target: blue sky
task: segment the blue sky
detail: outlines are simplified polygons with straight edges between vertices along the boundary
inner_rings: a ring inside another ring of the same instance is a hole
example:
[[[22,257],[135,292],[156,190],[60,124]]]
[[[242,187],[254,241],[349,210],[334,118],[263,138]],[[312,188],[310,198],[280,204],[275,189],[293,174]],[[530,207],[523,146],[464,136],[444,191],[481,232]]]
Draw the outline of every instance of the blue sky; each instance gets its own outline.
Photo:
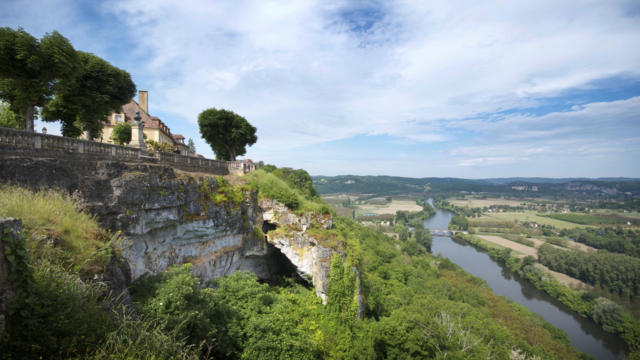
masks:
[[[197,114],[208,107],[227,108],[242,115],[258,128],[258,143],[248,149],[247,157],[282,166],[307,169],[313,175],[355,174],[478,178],[520,176],[571,177],[640,176],[640,3],[634,0],[573,2],[553,1],[316,1],[224,0],[142,1],[3,0],[0,4],[0,26],[21,27],[36,36],[58,29],[79,50],[89,51],[130,72],[139,89],[149,90],[150,113],[163,119],[174,132],[195,139],[198,152],[213,157],[210,147],[198,137]]]

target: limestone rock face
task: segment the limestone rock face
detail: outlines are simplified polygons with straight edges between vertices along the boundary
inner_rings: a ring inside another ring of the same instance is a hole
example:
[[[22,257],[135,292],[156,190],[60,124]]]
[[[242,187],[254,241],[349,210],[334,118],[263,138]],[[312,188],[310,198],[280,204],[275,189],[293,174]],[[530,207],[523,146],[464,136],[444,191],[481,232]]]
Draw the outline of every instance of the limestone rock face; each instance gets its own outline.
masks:
[[[266,199],[258,201],[256,193],[245,193],[241,202],[217,201],[211,198],[220,188],[216,176],[183,174],[168,166],[140,162],[128,163],[88,158],[57,158],[1,157],[0,165],[0,179],[6,182],[16,183],[36,189],[44,185],[54,186],[68,191],[82,203],[83,209],[95,216],[103,228],[114,232],[121,231],[125,241],[119,245],[126,264],[112,264],[99,279],[109,284],[116,294],[120,294],[129,282],[146,273],[158,273],[175,264],[192,263],[195,273],[203,280],[228,275],[241,269],[256,273],[259,279],[266,281],[273,280],[293,269],[305,280],[312,280],[316,293],[326,301],[326,287],[332,250],[319,244],[318,240],[307,231],[312,228],[332,228],[331,215],[307,214],[296,214],[275,201]],[[287,227],[288,233],[267,231],[279,227]]]
[[[261,227],[262,222],[255,194],[245,194],[243,202],[235,203],[230,200],[223,200],[219,203],[214,203],[210,196],[217,194],[221,185],[215,177],[196,179],[185,177],[179,178],[167,167],[131,171],[111,180],[108,185],[110,189],[100,203],[88,203],[87,207],[109,229],[122,231],[124,242],[120,245],[123,257],[127,260],[133,280],[143,274],[163,271],[175,264],[193,263],[195,274],[205,280],[230,274],[237,270],[244,269],[256,272],[261,279],[272,276],[269,266],[257,263],[254,258],[244,261],[244,257],[264,257],[268,252],[264,239],[255,239],[253,227]]]
[[[213,202],[212,197],[219,193],[222,186],[215,177],[195,178],[177,175],[171,168],[159,166],[131,166],[114,172],[107,171],[103,176],[83,183],[77,195],[83,200],[85,209],[94,214],[104,227],[113,231],[121,231],[124,242],[119,245],[129,268],[132,280],[146,273],[155,273],[163,271],[175,264],[192,263],[195,274],[204,280],[227,275],[239,270],[247,270],[255,273],[259,279],[266,281],[272,280],[293,270],[305,281],[312,281],[317,295],[325,301],[330,261],[333,252],[330,248],[321,246],[307,230],[313,228],[330,229],[333,225],[331,215],[305,213],[298,215],[274,200],[264,199],[258,202],[257,194],[245,192],[241,202],[225,201]],[[286,227],[287,233],[268,231],[279,227]]]
[[[267,233],[267,241],[283,253],[292,263],[301,277],[311,279],[317,296],[321,297],[326,304],[327,296],[326,292],[331,258],[334,252],[331,248],[320,245],[317,239],[306,230],[312,227],[330,229],[333,225],[332,216],[309,213],[298,215],[292,212],[282,204],[270,199],[265,199],[260,202],[260,207],[263,211],[263,219],[268,227],[286,227],[287,231],[283,232],[277,231]]]

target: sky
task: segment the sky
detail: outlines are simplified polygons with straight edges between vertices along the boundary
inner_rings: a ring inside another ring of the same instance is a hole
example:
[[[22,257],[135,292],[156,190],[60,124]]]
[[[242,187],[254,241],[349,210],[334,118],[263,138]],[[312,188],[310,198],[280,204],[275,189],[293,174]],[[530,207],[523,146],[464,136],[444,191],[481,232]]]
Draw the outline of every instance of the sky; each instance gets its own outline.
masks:
[[[22,27],[37,38],[56,29],[69,39],[76,49],[91,52],[130,73],[138,89],[149,91],[149,113],[160,117],[172,130],[194,140],[198,153],[214,158],[210,146],[199,137],[197,114],[210,107],[223,108],[239,113],[257,128],[258,142],[249,148],[245,157],[281,166],[306,169],[313,175],[390,175],[416,177],[490,178],[520,176],[559,177],[640,177],[640,4],[637,0],[569,1],[449,1],[389,0],[385,1],[157,0],[116,0],[94,1],[52,0],[0,0],[0,26]]]

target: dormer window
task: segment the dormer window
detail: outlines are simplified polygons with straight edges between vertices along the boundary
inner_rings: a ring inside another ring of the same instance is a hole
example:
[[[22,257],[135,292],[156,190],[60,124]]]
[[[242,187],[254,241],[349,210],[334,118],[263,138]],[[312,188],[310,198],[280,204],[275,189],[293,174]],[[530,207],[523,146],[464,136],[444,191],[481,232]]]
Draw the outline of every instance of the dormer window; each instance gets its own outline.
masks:
[[[115,123],[121,123],[122,121],[122,115],[120,114],[116,114],[115,117]]]

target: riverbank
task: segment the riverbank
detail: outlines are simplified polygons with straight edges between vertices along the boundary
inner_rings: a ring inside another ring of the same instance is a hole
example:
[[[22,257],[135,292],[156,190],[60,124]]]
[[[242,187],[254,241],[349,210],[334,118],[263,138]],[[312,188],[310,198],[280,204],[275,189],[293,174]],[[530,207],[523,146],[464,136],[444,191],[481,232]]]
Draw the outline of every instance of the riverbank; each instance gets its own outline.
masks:
[[[498,248],[488,245],[485,240],[476,237],[472,235],[457,234],[454,239],[470,244],[487,252],[491,258],[505,265],[510,270],[527,280],[538,289],[543,291],[559,301],[583,317],[589,318],[608,332],[617,334],[627,344],[630,359],[640,359],[640,321],[636,320],[631,314],[606,298],[598,297],[592,293],[575,290],[561,284],[547,271],[537,265],[534,257],[530,256],[522,258],[512,255],[509,248]]]

